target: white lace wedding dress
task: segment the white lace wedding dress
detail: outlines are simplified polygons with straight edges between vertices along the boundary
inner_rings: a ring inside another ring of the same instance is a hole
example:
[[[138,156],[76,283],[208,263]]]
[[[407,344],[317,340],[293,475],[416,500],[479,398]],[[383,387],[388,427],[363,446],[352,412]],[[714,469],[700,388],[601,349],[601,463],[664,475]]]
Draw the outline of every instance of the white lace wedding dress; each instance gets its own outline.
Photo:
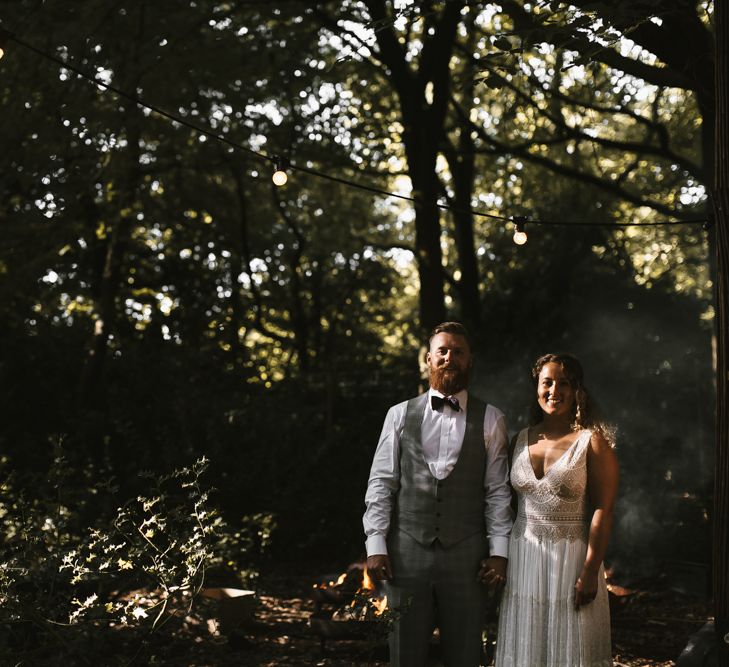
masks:
[[[598,577],[597,599],[577,611],[573,608],[574,586],[584,564],[589,526],[586,458],[591,433],[586,430],[580,431],[572,445],[541,479],[537,479],[530,461],[527,444],[528,432],[527,428],[519,433],[513,456],[511,482],[518,495],[518,514],[510,537],[507,581],[500,608],[495,667],[608,667],[612,665],[608,597],[602,565]]]

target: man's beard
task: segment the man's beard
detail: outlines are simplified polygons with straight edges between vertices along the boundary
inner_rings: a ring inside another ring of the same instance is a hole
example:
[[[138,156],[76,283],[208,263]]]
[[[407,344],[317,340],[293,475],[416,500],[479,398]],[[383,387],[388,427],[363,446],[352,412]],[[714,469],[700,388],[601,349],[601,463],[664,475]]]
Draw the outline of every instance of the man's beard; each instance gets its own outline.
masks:
[[[450,396],[467,387],[469,379],[469,369],[462,371],[452,367],[435,367],[429,366],[429,383],[431,387],[446,396]]]

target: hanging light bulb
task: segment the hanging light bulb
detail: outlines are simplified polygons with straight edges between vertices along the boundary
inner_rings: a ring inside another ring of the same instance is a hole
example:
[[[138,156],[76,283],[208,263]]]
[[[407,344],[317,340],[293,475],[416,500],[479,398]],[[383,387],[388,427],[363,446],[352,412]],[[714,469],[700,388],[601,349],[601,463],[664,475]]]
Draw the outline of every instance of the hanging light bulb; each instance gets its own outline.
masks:
[[[286,172],[280,169],[276,169],[272,176],[272,179],[275,185],[282,186],[286,184],[288,179]]]
[[[275,156],[274,161],[274,172],[272,176],[272,180],[275,185],[280,187],[286,184],[288,180],[288,177],[286,173],[282,168],[281,160]]]
[[[515,230],[513,237],[514,243],[518,245],[523,245],[527,242],[528,238],[527,234],[525,230],[526,222],[526,218],[522,216],[518,216],[513,219]]]
[[[10,37],[11,33],[4,29],[0,28],[0,58],[1,60],[5,53],[6,44]]]

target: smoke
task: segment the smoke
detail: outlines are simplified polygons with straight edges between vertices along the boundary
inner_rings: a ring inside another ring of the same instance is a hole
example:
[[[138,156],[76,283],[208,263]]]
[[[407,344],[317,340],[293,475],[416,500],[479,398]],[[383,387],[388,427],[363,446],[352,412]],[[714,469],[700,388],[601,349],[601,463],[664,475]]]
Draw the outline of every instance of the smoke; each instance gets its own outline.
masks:
[[[527,348],[478,349],[470,389],[506,412],[510,435],[526,427],[533,390],[529,374],[532,363],[541,353],[567,351],[576,354],[584,364],[586,384],[606,419],[617,427],[617,450],[621,475],[613,532],[606,562],[614,568],[617,578],[625,581],[671,571],[676,562],[709,563],[711,542],[710,508],[713,479],[713,427],[714,395],[710,332],[702,327],[698,311],[691,308],[677,316],[674,302],[669,309],[659,302],[644,307],[641,312],[630,302],[623,308],[575,317],[570,329],[551,338],[543,336],[538,345]]]

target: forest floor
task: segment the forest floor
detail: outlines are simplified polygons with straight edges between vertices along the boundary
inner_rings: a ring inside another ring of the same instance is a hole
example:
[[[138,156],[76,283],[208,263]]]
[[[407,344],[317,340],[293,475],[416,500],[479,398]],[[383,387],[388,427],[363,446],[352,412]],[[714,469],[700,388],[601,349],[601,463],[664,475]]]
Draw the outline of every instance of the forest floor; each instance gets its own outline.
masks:
[[[218,601],[202,597],[191,607],[180,605],[158,631],[151,632],[129,626],[117,632],[102,631],[93,636],[81,633],[72,641],[60,638],[57,644],[29,645],[8,655],[0,655],[0,665],[32,667],[130,667],[163,665],[167,667],[387,667],[387,650],[384,638],[328,639],[323,642],[309,621],[317,606],[312,596],[315,579],[305,576],[269,576],[259,580],[251,617],[232,631],[218,622],[220,607]],[[663,579],[646,582],[629,590],[616,588],[617,595],[611,595],[612,641],[615,667],[668,667],[673,665],[689,640],[711,617],[709,602],[670,590]],[[439,667],[437,639],[433,640],[429,667]],[[487,636],[494,637],[496,625],[494,619],[486,627]],[[486,647],[493,649],[493,640]]]
[[[207,622],[208,637],[200,634],[204,627],[198,627],[194,641],[179,658],[167,652],[167,658],[159,663],[183,667],[205,667],[235,665],[239,667],[387,667],[387,651],[384,642],[364,639],[329,639],[323,642],[310,626],[309,619],[316,608],[311,596],[312,582],[303,578],[270,578],[260,583],[254,619],[237,632],[226,636],[220,633],[215,622]],[[711,610],[708,602],[666,589],[664,582],[649,582],[645,587],[619,591],[624,595],[611,597],[612,637],[615,667],[666,667],[674,665],[691,635],[698,631],[710,617]],[[434,641],[430,666],[439,666],[437,645]]]

